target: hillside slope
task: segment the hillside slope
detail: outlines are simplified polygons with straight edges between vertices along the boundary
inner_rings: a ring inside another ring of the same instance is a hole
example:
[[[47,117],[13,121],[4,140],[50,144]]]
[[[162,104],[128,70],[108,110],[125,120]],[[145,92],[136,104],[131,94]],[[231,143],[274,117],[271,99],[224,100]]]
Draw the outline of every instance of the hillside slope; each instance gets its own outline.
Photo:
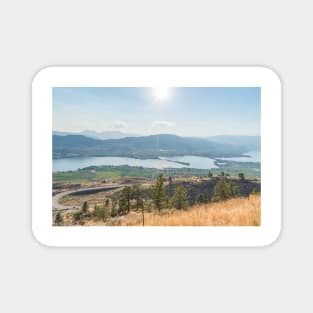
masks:
[[[238,198],[227,200],[227,201],[196,205],[186,210],[172,210],[160,214],[156,212],[148,213],[145,214],[145,226],[261,226],[261,195],[251,195],[247,198]],[[142,226],[142,218],[141,214],[132,212],[131,214],[108,221],[105,225],[116,226]]]

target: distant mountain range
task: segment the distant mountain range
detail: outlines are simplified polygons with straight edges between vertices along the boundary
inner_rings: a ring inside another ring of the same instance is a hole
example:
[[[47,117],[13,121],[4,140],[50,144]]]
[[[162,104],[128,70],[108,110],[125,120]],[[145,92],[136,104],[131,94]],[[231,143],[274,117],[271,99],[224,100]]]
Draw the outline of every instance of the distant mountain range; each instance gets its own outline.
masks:
[[[195,155],[199,156],[216,157],[225,157],[240,156],[245,153],[256,149],[258,140],[257,138],[246,138],[246,136],[219,136],[211,137],[207,139],[203,138],[183,137],[173,135],[165,134],[135,137],[128,137],[113,139],[100,140],[82,135],[62,134],[53,132],[53,158],[84,156],[119,156],[141,158],[155,158],[159,156]]]
[[[141,135],[135,134],[128,134],[118,131],[108,131],[98,132],[90,130],[84,130],[86,131],[74,132],[54,131],[53,130],[53,135],[63,136],[72,135],[82,135],[90,138],[102,140],[111,139],[119,139],[129,137],[138,137]]]
[[[249,151],[256,150],[260,150],[261,144],[261,137],[259,136],[247,136],[227,135],[220,135],[216,136],[213,136],[206,138],[210,141],[227,144],[235,145],[245,147],[246,147],[251,150]]]

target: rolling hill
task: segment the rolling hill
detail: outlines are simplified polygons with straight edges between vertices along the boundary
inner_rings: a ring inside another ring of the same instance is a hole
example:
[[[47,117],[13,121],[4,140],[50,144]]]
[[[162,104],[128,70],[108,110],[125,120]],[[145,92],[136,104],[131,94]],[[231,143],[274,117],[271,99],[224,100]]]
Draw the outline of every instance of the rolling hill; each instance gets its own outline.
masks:
[[[155,158],[159,156],[194,155],[200,156],[217,157],[239,156],[251,150],[247,145],[236,145],[228,143],[219,142],[202,138],[182,137],[174,135],[164,134],[154,135],[138,137],[129,137],[118,139],[113,139],[101,140],[88,137],[81,135],[53,135],[53,158],[81,156],[118,156],[142,158]]]
[[[217,136],[213,136],[206,138],[210,141],[226,144],[236,145],[238,146],[245,147],[251,150],[260,150],[261,144],[261,137],[259,136],[247,136],[227,135],[219,135]]]

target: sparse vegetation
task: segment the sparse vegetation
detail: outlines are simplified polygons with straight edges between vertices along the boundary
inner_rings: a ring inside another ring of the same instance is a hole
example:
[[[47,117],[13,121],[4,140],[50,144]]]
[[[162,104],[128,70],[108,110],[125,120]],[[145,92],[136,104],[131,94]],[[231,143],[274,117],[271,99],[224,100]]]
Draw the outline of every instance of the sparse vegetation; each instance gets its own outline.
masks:
[[[77,204],[82,203],[81,209],[71,212],[57,212],[54,216],[54,225],[141,225],[145,226],[152,225],[178,225],[182,222],[181,226],[188,225],[222,225],[241,225],[260,226],[260,216],[255,213],[252,219],[250,211],[244,211],[242,206],[248,203],[253,206],[253,213],[261,209],[256,206],[261,203],[250,199],[260,199],[260,182],[246,179],[244,181],[239,178],[221,176],[214,178],[195,178],[193,182],[192,178],[171,178],[167,180],[161,173],[153,183],[144,185],[136,184],[115,190],[100,192],[98,197],[96,194],[72,196],[67,201]],[[224,204],[228,208],[228,203],[232,203],[231,209],[222,209]],[[250,218],[244,217],[244,212],[248,214]],[[173,195],[169,196],[172,188]],[[204,218],[203,223],[198,219]],[[187,212],[182,215],[178,212]],[[241,201],[235,201],[237,197]],[[238,205],[236,210],[234,204]],[[187,221],[187,217],[192,219]],[[207,218],[203,217],[208,214]]]
[[[231,182],[227,182],[222,176],[217,183],[214,189],[214,195],[212,199],[213,201],[217,201],[226,200],[235,197],[239,195],[239,191],[237,186],[233,183]]]
[[[155,213],[146,214],[145,219],[145,225],[148,226],[222,226],[261,226],[261,219],[260,196],[256,195],[249,198],[240,198],[232,199],[221,202],[198,205],[194,206],[188,210],[177,210],[160,215]],[[134,217],[129,219],[125,224],[129,226],[134,225],[140,225],[138,218]]]
[[[84,222],[80,221],[74,224],[91,226],[101,225],[106,226],[261,226],[261,199],[260,195],[252,195],[248,198],[236,198],[218,202],[212,202],[205,204],[199,204],[192,206],[185,210],[175,210],[177,209],[162,210],[160,214],[158,211],[147,212],[146,210],[139,212],[132,212],[124,216],[117,216],[114,218],[109,218],[105,221],[92,219]],[[71,220],[71,213],[64,213],[66,217],[64,223],[69,226],[73,224]]]

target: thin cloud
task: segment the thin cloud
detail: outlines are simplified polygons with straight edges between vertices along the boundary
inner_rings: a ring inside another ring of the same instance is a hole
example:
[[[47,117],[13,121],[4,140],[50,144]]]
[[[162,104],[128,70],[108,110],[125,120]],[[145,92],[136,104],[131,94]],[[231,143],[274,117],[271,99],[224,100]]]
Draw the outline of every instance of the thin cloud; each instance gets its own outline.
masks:
[[[128,124],[126,122],[122,121],[115,121],[113,124],[113,128],[118,129],[124,129],[128,127]]]
[[[169,128],[173,126],[174,124],[172,122],[166,121],[155,121],[152,123],[152,127],[155,128]]]

